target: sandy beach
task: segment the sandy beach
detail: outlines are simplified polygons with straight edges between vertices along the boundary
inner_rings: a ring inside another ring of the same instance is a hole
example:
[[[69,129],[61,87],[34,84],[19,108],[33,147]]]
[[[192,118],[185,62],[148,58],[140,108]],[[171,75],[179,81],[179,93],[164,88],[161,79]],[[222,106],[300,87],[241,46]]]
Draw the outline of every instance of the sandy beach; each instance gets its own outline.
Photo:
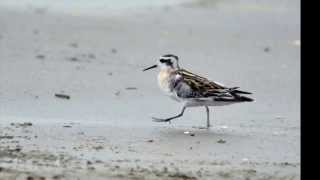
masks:
[[[300,5],[298,0],[290,1],[219,1],[199,0],[174,4],[147,6],[123,9],[84,11],[71,10],[67,8],[60,12],[55,10],[55,6],[24,6],[16,8],[5,3],[0,4],[0,180],[95,179],[233,179],[241,180],[268,179],[285,179],[296,180],[300,179]],[[189,70],[229,86],[238,86],[253,93],[254,102],[222,107],[211,108],[212,127],[208,130],[203,128],[206,124],[205,108],[188,108],[182,118],[174,120],[171,124],[153,122],[151,117],[169,117],[180,112],[182,105],[165,96],[159,89],[156,80],[157,71],[142,72],[143,68],[155,64],[157,58],[166,53],[172,53],[180,56],[180,65]],[[68,96],[56,96],[62,94]]]

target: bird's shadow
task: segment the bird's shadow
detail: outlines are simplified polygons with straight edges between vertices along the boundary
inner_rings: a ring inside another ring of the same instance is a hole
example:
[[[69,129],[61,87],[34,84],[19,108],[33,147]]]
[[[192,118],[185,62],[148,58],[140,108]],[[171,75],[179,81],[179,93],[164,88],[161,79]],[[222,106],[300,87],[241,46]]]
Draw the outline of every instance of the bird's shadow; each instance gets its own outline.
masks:
[[[208,129],[204,127],[194,127],[176,126],[170,127],[160,128],[156,128],[158,129],[158,133],[157,133],[159,137],[164,138],[173,139],[171,138],[178,139],[184,139],[190,137],[205,139],[209,139],[211,140],[225,138],[240,139],[248,137],[249,135],[236,129],[232,128],[218,127],[220,126],[211,127]]]

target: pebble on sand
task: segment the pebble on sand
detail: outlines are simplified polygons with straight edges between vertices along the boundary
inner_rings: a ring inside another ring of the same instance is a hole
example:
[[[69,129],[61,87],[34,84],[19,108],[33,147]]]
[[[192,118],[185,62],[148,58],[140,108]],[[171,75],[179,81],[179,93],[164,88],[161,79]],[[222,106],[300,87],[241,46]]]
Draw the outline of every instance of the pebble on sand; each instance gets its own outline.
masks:
[[[189,131],[185,131],[184,134],[192,136],[196,136],[194,135],[196,134]]]
[[[59,94],[57,93],[56,92],[55,97],[65,99],[70,99],[70,96],[65,94]]]
[[[221,139],[217,141],[218,143],[222,144],[226,143],[226,140]]]

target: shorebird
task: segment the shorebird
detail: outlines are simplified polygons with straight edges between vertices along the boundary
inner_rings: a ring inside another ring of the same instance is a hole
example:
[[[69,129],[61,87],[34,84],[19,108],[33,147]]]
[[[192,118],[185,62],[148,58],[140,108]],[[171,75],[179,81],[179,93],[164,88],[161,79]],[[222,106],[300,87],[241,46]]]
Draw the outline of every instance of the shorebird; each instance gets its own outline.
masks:
[[[183,107],[180,113],[172,117],[166,118],[157,118],[153,117],[153,120],[157,122],[171,122],[171,120],[178,118],[183,116],[185,110],[189,107],[197,107],[201,106],[205,107],[207,116],[207,128],[210,128],[209,106],[221,106],[244,102],[250,102],[254,100],[242,94],[251,94],[253,93],[240,90],[239,91],[239,87],[233,87],[229,88],[217,82],[211,81],[206,78],[200,76],[190,72],[184,69],[180,68],[179,64],[179,60],[178,56],[171,54],[167,54],[160,57],[155,65],[151,66],[142,70],[145,71],[158,67],[160,71],[158,75],[158,84],[161,90],[175,100],[183,103]]]

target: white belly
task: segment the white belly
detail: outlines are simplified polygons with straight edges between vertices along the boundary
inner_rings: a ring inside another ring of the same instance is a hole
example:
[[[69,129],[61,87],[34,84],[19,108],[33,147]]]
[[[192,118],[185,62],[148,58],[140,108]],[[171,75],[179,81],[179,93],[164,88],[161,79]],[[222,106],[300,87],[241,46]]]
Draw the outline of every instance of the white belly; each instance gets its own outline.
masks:
[[[175,93],[172,93],[168,96],[171,96],[169,97],[178,102],[183,102],[183,99],[179,98]]]
[[[238,102],[226,101],[214,101],[214,100],[210,98],[211,99],[204,100],[206,99],[185,99],[186,106],[190,107],[205,106],[223,106],[232,104],[236,103],[240,103]]]

